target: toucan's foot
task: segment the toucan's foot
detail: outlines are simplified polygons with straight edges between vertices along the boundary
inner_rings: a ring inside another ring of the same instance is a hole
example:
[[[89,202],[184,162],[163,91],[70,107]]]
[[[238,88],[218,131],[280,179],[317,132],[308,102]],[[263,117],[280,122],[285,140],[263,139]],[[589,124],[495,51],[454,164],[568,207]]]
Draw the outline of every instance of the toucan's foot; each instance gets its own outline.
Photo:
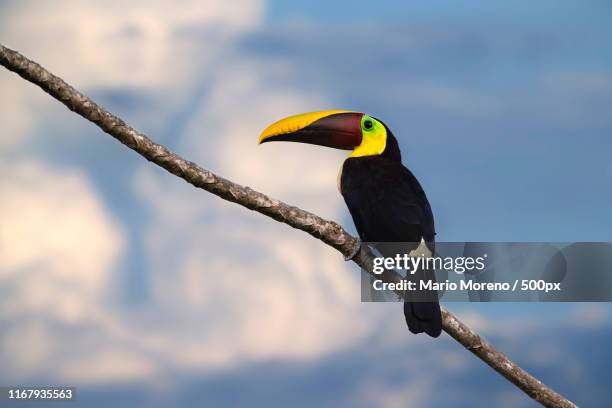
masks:
[[[345,261],[350,261],[359,253],[361,249],[362,243],[360,239],[357,239],[357,244],[352,252],[347,256],[345,256]]]

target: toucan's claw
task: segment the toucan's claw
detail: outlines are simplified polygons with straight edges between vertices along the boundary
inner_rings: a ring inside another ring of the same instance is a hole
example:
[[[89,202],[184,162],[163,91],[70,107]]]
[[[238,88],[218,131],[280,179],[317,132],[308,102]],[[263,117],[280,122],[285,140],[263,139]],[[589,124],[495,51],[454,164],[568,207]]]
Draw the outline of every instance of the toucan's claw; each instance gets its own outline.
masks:
[[[357,239],[357,244],[351,253],[347,256],[344,257],[345,261],[350,261],[354,259],[360,251],[362,246],[362,243],[360,239]]]

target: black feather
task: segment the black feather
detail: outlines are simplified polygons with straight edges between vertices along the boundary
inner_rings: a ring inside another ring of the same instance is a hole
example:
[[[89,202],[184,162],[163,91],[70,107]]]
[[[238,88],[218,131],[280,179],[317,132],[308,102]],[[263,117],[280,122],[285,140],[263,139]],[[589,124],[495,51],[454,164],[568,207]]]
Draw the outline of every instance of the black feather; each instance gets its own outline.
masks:
[[[380,155],[348,158],[343,165],[340,183],[340,189],[353,219],[361,240],[365,242],[406,242],[415,243],[415,248],[423,238],[433,252],[435,237],[434,219],[431,208],[423,189],[411,171],[402,165],[398,145],[393,135],[388,130],[386,150]],[[441,315],[439,303],[435,302],[404,302],[404,313],[409,330],[413,333],[424,332],[433,337],[439,336],[441,332]],[[422,275],[416,277],[433,276],[431,271],[419,271]]]

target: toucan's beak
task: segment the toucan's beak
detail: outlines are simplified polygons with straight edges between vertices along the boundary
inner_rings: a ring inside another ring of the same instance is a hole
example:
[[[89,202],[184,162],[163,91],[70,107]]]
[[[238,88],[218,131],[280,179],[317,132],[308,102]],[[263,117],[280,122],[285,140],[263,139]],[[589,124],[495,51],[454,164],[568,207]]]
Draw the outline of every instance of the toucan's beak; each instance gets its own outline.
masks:
[[[272,141],[286,141],[306,143],[347,150],[351,150],[360,145],[362,140],[361,121],[362,113],[340,110],[328,110],[301,114],[288,117],[272,124],[264,130],[259,139],[259,144]]]

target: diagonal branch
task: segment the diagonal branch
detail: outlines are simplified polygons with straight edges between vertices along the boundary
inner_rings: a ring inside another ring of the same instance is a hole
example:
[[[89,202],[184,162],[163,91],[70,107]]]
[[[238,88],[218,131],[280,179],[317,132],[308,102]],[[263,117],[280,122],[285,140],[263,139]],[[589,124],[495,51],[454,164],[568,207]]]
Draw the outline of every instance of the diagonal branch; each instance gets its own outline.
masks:
[[[331,246],[347,257],[356,252],[352,260],[363,269],[371,273],[373,264],[372,255],[365,246],[360,247],[357,239],[350,235],[338,224],[296,207],[292,206],[261,193],[223,178],[171,152],[163,146],[156,143],[137,131],[50,72],[17,52],[0,45],[0,64],[38,86],[53,97],[84,118],[98,125],[102,130],[145,158],[195,186],[218,196],[228,201],[233,202],[305,232]],[[475,332],[443,307],[442,312],[443,330],[471,352],[535,400],[548,407],[575,407],[577,406],[539,381],[498,351]],[[394,280],[395,276],[387,275],[385,280]]]

